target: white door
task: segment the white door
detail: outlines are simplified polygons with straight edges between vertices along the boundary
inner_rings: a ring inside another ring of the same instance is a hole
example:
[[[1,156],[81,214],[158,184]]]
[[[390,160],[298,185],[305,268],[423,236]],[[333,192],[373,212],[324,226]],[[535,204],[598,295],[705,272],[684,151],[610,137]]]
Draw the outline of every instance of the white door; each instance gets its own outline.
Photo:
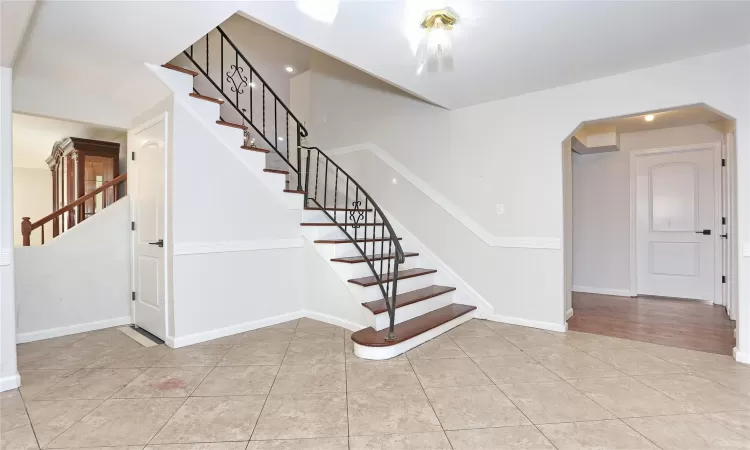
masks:
[[[135,153],[130,162],[131,192],[133,203],[133,217],[135,224],[133,234],[134,306],[133,311],[135,324],[156,336],[164,340],[166,335],[165,280],[165,249],[164,245],[165,231],[165,173],[166,117],[162,117],[161,120],[129,135],[128,139],[129,149]]]
[[[636,224],[637,282],[638,294],[714,301],[717,276],[715,264],[716,237],[719,230],[716,226],[715,201],[715,174],[714,165],[715,151],[712,146],[682,151],[636,156]]]

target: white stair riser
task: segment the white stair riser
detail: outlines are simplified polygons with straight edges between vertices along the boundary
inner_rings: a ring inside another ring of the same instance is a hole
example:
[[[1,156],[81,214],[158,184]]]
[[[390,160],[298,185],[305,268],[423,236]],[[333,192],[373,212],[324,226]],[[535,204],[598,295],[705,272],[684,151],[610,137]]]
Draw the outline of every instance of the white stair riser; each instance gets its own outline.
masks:
[[[374,216],[375,216],[372,212],[366,213],[360,218],[359,213],[355,211],[342,211],[326,210],[326,212],[319,210],[305,210],[305,220],[312,222],[327,222],[331,220],[326,213],[330,214],[338,222],[353,222],[355,218],[359,222],[373,222]],[[377,222],[381,222],[379,214]],[[311,207],[317,207],[316,205],[314,206],[311,201]]]
[[[401,294],[430,286],[434,284],[434,274],[430,274],[411,278],[399,279],[397,283],[397,294]],[[378,300],[382,298],[382,292],[377,285],[365,287],[359,286],[352,283],[354,286],[358,286],[361,291],[358,295],[358,298],[362,298],[364,302]],[[403,270],[401,267],[399,270]]]
[[[421,334],[392,346],[386,347],[368,347],[360,345],[354,342],[354,351],[355,355],[363,359],[378,360],[390,359],[418,346],[470,320],[474,317],[474,312],[469,312],[446,323]]]
[[[372,276],[372,271],[367,263],[355,263],[355,264],[336,262],[332,262],[332,266],[336,272],[340,274],[344,280],[369,276]],[[388,267],[388,261],[377,261],[373,263],[374,270],[379,273],[381,272],[381,264],[383,264],[382,269],[382,274],[389,272]],[[399,270],[406,269],[414,267],[413,258],[407,258],[404,264],[399,265]],[[393,261],[391,261],[390,268],[391,272],[393,269]]]
[[[215,126],[220,137],[223,142],[233,149],[239,149],[243,144],[244,135],[242,130],[237,128],[216,124],[213,126]],[[214,119],[214,123],[217,119]]]
[[[357,246],[365,252],[365,254],[369,256],[373,254],[373,249],[375,254],[389,253],[389,241],[377,241],[375,242],[360,242],[355,245],[354,243],[334,244],[315,244],[318,245],[325,245],[331,247],[330,251],[333,257],[338,257],[359,256],[360,254]],[[390,244],[390,253],[394,253],[395,251],[393,244]]]
[[[215,103],[200,99],[192,97],[188,97],[187,101],[192,109],[198,114],[203,121],[211,123],[216,121],[219,114],[219,105]]]
[[[359,239],[364,238],[377,238],[381,238],[383,235],[384,230],[387,237],[389,232],[380,226],[360,226],[358,229],[351,226],[344,226],[344,227],[351,237]],[[348,238],[346,234],[337,226],[319,226],[321,227],[316,227],[317,239],[341,239]],[[319,223],[329,223],[330,221],[318,222]]]
[[[426,300],[401,307],[396,309],[395,320],[395,325],[414,318],[428,313],[437,309],[450,305],[453,301],[453,291]],[[389,315],[387,311],[373,316],[371,326],[378,331],[389,327],[390,323]]]

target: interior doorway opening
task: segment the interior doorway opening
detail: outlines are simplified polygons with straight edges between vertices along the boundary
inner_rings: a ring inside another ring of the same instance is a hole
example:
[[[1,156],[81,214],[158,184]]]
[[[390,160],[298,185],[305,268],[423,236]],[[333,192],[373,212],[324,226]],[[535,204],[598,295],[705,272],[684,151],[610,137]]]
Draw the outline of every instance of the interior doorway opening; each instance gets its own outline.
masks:
[[[737,259],[735,153],[735,120],[705,105],[701,104],[582,123],[563,143],[565,216],[565,312],[569,329],[730,355],[735,345],[735,325],[738,309],[736,265]]]

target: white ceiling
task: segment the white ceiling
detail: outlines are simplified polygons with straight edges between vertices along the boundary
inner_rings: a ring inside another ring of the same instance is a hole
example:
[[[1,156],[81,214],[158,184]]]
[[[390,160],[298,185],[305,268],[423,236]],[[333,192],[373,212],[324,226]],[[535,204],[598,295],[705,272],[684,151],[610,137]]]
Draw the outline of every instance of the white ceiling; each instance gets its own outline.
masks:
[[[105,140],[114,139],[126,132],[111,128],[31,116],[20,114],[13,114],[13,167],[47,169],[48,167],[45,161],[51,153],[54,143],[68,137],[93,138]]]
[[[25,31],[32,16],[36,4],[36,0],[0,0],[0,66],[7,67],[12,67],[17,52],[22,43]]]
[[[333,24],[318,22],[300,12],[293,2],[283,1],[246,2],[241,8],[244,13],[268,26],[430,101],[452,109],[596,78],[744,45],[750,42],[750,1],[513,1],[441,0],[394,0],[390,1],[343,1]],[[416,75],[416,62],[412,48],[420,35],[419,26],[424,10],[447,6],[456,10],[462,18],[452,33],[455,67],[453,73]]]

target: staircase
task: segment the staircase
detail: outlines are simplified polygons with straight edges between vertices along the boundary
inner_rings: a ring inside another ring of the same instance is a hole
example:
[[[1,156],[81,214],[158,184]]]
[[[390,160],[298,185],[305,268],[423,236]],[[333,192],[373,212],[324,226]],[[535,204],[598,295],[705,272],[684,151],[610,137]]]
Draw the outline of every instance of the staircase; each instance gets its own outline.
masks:
[[[283,177],[282,192],[296,201],[286,202],[290,208],[299,208],[301,199],[303,233],[330,262],[331,267],[350,285],[350,290],[369,315],[371,327],[354,332],[351,337],[356,355],[368,359],[389,359],[417,346],[471,319],[476,306],[453,303],[454,287],[433,284],[437,270],[417,266],[419,253],[404,251],[399,237],[388,219],[373,198],[343,169],[318,148],[307,145],[308,131],[244,56],[221,28],[216,28],[159,70],[175,72],[192,83],[192,92],[173,89],[176,95],[186,95],[191,106],[200,109],[206,104],[218,110],[214,127],[240,129],[243,136],[232,134],[233,145],[252,156],[254,163],[248,165],[264,172],[260,176],[271,190],[281,185],[268,177]],[[166,74],[160,77],[168,84],[175,77]],[[257,167],[258,158],[265,158],[263,168]]]

